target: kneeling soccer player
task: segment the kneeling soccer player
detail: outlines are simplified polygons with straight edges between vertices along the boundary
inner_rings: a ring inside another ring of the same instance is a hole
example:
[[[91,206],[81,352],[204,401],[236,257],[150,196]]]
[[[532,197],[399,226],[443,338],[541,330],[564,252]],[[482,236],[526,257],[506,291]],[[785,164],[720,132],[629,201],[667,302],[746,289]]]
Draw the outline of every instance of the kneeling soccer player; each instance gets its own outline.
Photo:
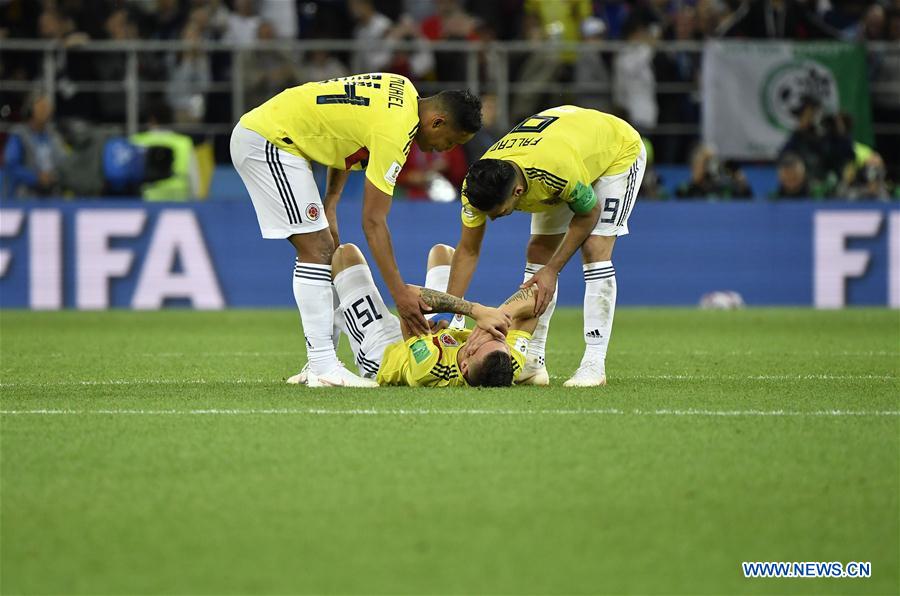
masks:
[[[417,335],[387,309],[374,283],[371,272],[360,250],[352,244],[344,244],[336,250],[332,263],[335,287],[341,303],[334,317],[349,338],[360,375],[377,381],[378,385],[399,385],[437,387],[454,386],[476,386],[493,387],[510,386],[523,367],[531,334],[537,324],[537,318],[533,316],[535,292],[531,289],[518,291],[499,308],[492,308],[451,296],[440,290],[446,287],[453,248],[437,244],[429,253],[426,288],[419,288],[422,300],[436,312],[449,312],[472,317],[478,325],[474,330],[460,329],[436,330],[426,335]],[[308,386],[317,386],[320,382],[314,374],[308,374]],[[501,338],[508,327],[505,339]]]

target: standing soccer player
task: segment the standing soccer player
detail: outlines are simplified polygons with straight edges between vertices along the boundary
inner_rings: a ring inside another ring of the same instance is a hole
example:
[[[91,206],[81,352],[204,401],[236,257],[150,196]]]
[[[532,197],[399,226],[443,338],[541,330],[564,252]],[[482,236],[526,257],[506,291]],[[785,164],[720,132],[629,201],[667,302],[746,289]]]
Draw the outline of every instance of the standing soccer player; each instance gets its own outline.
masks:
[[[392,73],[374,73],[333,79],[289,88],[243,116],[232,133],[230,148],[233,162],[250,194],[263,238],[288,239],[297,252],[293,288],[306,339],[310,369],[323,385],[369,386],[373,383],[348,371],[338,361],[332,336],[334,319],[330,261],[338,240],[336,205],[351,169],[366,169],[362,223],[369,246],[403,321],[412,329],[425,334],[429,330],[421,310],[428,310],[415,290],[405,284],[398,270],[386,221],[394,187],[413,142],[424,151],[446,151],[469,140],[481,127],[480,100],[467,91],[447,91],[421,99],[409,79]],[[313,177],[311,161],[328,166],[324,206]]]
[[[479,257],[487,219],[505,216],[516,210],[533,213],[523,287],[537,286],[536,313],[541,315],[529,348],[526,366],[518,382],[542,385],[550,383],[544,358],[549,322],[556,304],[557,276],[578,247],[582,251],[585,286],[584,305],[584,337],[587,345],[579,368],[565,386],[597,386],[606,384],[605,359],[613,322],[617,287],[611,258],[616,238],[628,233],[628,219],[644,175],[647,157],[639,133],[623,120],[598,111],[571,106],[561,106],[544,111],[523,121],[496,143],[469,170],[463,187],[462,232],[453,260],[447,292],[461,298],[468,287]]]

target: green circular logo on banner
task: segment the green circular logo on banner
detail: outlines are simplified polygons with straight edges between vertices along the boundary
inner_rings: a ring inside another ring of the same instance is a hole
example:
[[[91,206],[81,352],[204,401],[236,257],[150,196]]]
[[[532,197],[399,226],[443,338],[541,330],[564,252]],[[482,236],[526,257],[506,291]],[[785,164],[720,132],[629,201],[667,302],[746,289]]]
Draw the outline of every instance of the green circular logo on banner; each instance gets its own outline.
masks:
[[[804,96],[815,96],[821,103],[825,112],[835,112],[839,106],[839,99],[837,83],[831,71],[820,63],[810,60],[798,60],[777,65],[766,76],[761,92],[761,99],[764,113],[771,125],[781,130],[790,131],[794,130]]]

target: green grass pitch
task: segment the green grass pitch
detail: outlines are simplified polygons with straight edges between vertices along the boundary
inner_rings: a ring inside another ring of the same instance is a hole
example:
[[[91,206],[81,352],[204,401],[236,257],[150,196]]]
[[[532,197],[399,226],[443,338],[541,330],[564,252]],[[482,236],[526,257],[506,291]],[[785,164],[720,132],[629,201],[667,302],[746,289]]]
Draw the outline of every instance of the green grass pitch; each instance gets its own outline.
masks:
[[[304,361],[297,314],[289,311],[41,313],[0,312],[0,515],[0,591],[5,594],[32,593],[735,593],[898,594],[900,558],[900,314],[879,308],[823,312],[797,309],[752,309],[736,312],[620,308],[608,360],[609,387],[565,390],[560,384],[577,366],[582,347],[580,311],[562,308],[554,318],[548,354],[554,386],[503,390],[309,389],[281,383]],[[871,561],[870,579],[743,579],[741,561]]]

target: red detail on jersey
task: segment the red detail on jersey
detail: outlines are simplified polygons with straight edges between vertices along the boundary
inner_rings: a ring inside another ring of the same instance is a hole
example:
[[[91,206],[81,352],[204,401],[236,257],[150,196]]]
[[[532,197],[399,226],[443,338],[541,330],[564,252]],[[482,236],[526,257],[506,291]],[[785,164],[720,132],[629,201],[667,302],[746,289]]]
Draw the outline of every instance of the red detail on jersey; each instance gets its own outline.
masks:
[[[345,169],[349,170],[351,167],[357,163],[362,162],[363,167],[366,167],[369,157],[369,151],[366,147],[362,147],[351,155],[345,158]]]
[[[458,341],[454,337],[449,334],[444,333],[440,335],[440,340],[443,345],[450,347],[455,347],[459,345]]]
[[[318,220],[320,213],[319,205],[311,203],[307,205],[306,210],[307,220],[314,221]]]

